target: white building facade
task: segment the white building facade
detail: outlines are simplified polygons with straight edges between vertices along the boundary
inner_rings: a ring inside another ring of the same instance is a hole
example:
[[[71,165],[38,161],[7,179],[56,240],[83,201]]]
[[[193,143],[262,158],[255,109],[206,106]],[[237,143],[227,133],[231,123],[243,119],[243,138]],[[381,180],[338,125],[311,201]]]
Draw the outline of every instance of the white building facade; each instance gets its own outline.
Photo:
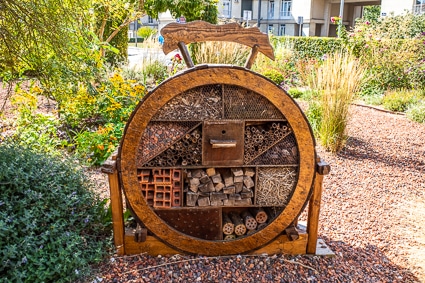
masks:
[[[348,27],[354,26],[356,19],[362,17],[364,7],[371,5],[381,5],[381,15],[385,16],[401,14],[407,11],[417,13],[425,9],[425,0],[316,0],[220,0],[218,6],[219,14],[219,18],[224,19],[232,19],[237,21],[259,26],[262,32],[269,32],[275,35],[308,36],[336,36],[337,27],[331,21],[331,17],[343,16],[343,23]],[[244,16],[252,14],[251,20],[247,20]],[[341,14],[341,4],[343,9]]]

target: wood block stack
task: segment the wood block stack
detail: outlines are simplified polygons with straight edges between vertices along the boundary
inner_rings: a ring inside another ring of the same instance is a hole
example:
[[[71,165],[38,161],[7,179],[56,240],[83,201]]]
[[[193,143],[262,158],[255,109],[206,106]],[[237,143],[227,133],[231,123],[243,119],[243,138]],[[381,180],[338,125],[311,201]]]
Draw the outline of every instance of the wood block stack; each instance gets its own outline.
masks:
[[[255,182],[254,184],[255,168],[239,168],[223,169],[209,168],[205,170],[200,169],[188,170],[186,180],[185,178],[186,205],[190,207],[199,206],[199,207],[210,206],[249,206],[253,204],[254,192]]]
[[[223,212],[223,216],[222,229],[224,236],[224,240],[231,240],[241,236],[248,235],[252,234],[262,229],[267,225],[268,215],[263,208],[253,208],[244,210],[239,213],[235,211],[232,211],[228,213]]]
[[[157,208],[163,208],[178,207],[182,206],[182,187],[181,185],[182,171],[178,169],[142,169],[138,171],[139,185],[143,196],[148,205]]]

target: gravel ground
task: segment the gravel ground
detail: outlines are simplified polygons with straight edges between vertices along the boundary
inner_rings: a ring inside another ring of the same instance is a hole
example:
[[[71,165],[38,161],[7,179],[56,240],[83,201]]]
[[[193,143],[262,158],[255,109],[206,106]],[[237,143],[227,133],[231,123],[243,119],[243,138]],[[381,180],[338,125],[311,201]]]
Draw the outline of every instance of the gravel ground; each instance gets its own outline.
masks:
[[[242,255],[226,257],[178,256],[153,257],[142,255],[121,257],[113,256],[104,264],[99,267],[97,278],[87,282],[348,282],[425,282],[425,126],[409,121],[405,117],[358,106],[353,106],[349,128],[350,138],[345,149],[338,155],[334,156],[318,148],[319,155],[331,165],[331,173],[325,177],[320,220],[319,235],[335,253],[336,257],[274,255],[268,256],[248,256]],[[106,177],[98,168],[89,172],[98,185],[99,189],[104,197],[108,196]],[[4,118],[11,118],[11,112],[7,111],[0,121],[1,135],[7,134],[9,127]],[[0,101],[3,107],[5,89],[0,89]],[[305,219],[305,213],[300,217]],[[9,111],[10,105],[5,106]]]
[[[99,268],[98,277],[93,282],[305,282],[425,282],[425,125],[414,123],[401,116],[354,105],[349,126],[350,138],[345,149],[339,154],[335,156],[318,149],[320,156],[331,165],[331,173],[325,178],[320,221],[319,235],[335,253],[334,257],[273,255],[269,256],[248,256],[242,255],[223,257],[182,256],[184,255],[151,257],[146,255],[119,257],[115,256]]]

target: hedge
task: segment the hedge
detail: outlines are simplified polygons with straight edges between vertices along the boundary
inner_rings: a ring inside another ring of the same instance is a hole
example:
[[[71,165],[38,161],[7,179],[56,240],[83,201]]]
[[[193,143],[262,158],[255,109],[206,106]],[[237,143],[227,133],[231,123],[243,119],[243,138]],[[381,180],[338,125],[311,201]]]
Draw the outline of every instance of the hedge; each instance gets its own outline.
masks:
[[[273,37],[272,44],[275,46],[282,44],[286,46],[290,46],[296,53],[298,58],[308,59],[311,58],[321,58],[326,54],[328,55],[340,50],[345,49],[343,40],[339,38],[319,37],[306,37],[284,36],[279,37]]]

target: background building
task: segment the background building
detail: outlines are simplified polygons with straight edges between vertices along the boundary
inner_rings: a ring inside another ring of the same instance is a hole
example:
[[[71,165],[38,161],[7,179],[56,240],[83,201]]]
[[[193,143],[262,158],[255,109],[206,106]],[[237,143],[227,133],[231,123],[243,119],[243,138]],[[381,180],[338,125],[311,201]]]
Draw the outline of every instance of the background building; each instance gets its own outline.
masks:
[[[341,3],[343,6],[343,22],[347,27],[354,26],[356,18],[362,17],[364,7],[371,5],[381,5],[381,15],[385,16],[401,14],[407,11],[417,13],[425,13],[425,0],[347,0],[343,1],[339,0],[233,0],[220,0],[218,5],[219,17],[223,19],[233,19],[239,22],[248,22],[250,26],[255,24],[259,25],[262,32],[270,32],[275,35],[310,36],[336,36],[336,32],[337,26],[330,21],[331,17],[336,17],[340,16]],[[252,17],[250,21],[245,16],[250,14]]]

